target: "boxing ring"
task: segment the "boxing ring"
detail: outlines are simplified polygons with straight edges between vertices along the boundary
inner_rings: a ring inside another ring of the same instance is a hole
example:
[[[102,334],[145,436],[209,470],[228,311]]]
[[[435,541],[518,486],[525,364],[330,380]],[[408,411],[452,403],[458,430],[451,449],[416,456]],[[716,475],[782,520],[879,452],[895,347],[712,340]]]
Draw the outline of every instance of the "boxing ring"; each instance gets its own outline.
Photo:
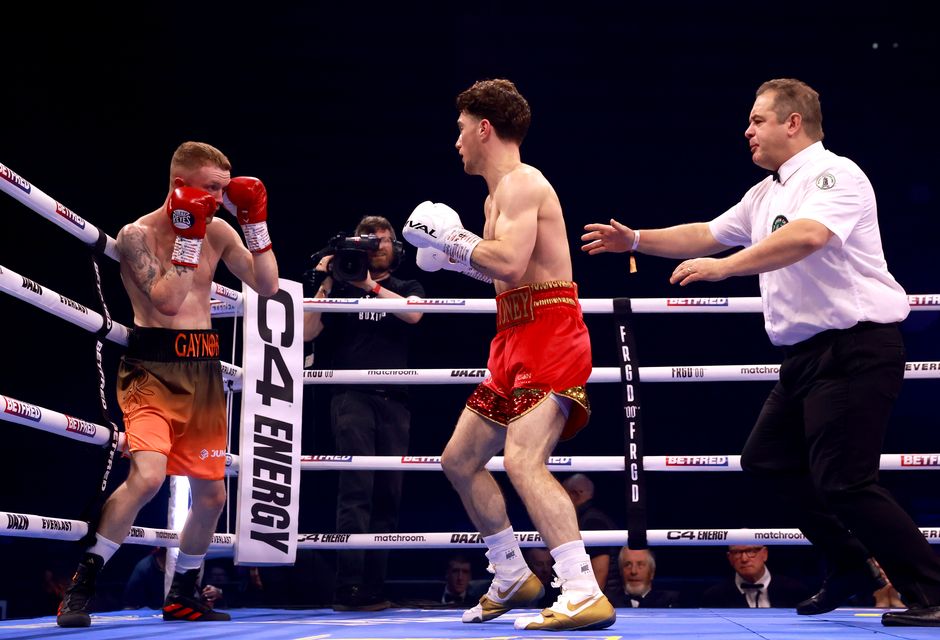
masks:
[[[536,637],[538,632],[517,632],[511,627],[518,610],[482,625],[461,624],[455,611],[393,610],[374,613],[343,613],[326,610],[305,611],[232,609],[233,622],[167,626],[155,611],[92,614],[92,628],[79,632],[99,638],[128,638],[170,633],[176,638],[249,635],[264,638],[487,638]],[[820,616],[799,618],[790,610],[620,609],[615,625],[600,632],[574,632],[549,635],[585,638],[651,637],[705,635],[718,638],[854,638],[878,633],[897,638],[931,638],[931,629],[884,628],[880,623],[881,610],[842,609]],[[740,455],[642,455],[635,461],[626,453],[615,456],[552,456],[547,463],[552,472],[618,472],[629,477],[639,472],[740,472]],[[127,327],[0,264],[0,291],[119,345],[127,345]],[[297,549],[449,549],[486,548],[476,531],[368,534],[300,533]],[[123,434],[113,434],[110,427],[3,394],[0,388],[0,419],[95,446],[123,445]],[[116,259],[113,239],[0,163],[0,189],[104,255]],[[303,384],[424,385],[475,384],[484,380],[486,369],[303,370]],[[495,300],[451,299],[397,300],[363,299],[303,299],[303,310],[323,312],[375,312],[420,311],[426,313],[495,314]],[[644,532],[651,546],[686,546],[742,544],[783,545],[808,544],[797,529],[651,529]],[[631,371],[645,383],[774,381],[780,365],[772,364],[636,367]],[[441,471],[439,455],[397,457],[313,455],[301,456],[302,471],[373,470]],[[80,520],[0,510],[0,536],[77,541],[88,532],[88,524]],[[630,300],[632,313],[760,313],[760,298],[653,298]],[[29,620],[0,621],[0,638],[34,638],[76,631],[56,627],[54,616]],[[882,454],[882,471],[940,470],[939,453]],[[178,547],[177,530],[134,526],[124,543]],[[217,284],[213,289],[212,314],[215,319],[241,315],[243,294]],[[586,546],[619,546],[627,543],[628,530],[582,532]],[[940,361],[910,361],[904,374],[907,380],[940,379]],[[223,362],[223,376],[229,396],[230,416],[232,396],[241,390],[242,368]],[[589,383],[627,383],[622,367],[596,367]],[[609,314],[616,311],[615,299],[585,299],[580,301],[584,314]],[[909,295],[912,311],[940,311],[940,294]],[[209,552],[215,555],[230,553],[236,541],[233,533],[221,532],[214,535]],[[516,532],[522,547],[543,546],[538,532]],[[240,465],[238,454],[226,453],[227,475],[237,478]],[[940,527],[920,529],[931,543],[940,544]],[[494,457],[486,468],[503,472],[502,457]]]

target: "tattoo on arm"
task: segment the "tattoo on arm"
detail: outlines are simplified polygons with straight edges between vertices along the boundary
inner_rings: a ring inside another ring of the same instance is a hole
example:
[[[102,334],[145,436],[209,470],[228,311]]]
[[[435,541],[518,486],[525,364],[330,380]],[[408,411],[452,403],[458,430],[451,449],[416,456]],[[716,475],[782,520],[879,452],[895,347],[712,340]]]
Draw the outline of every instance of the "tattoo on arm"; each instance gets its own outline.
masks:
[[[159,262],[146,243],[143,232],[135,226],[131,225],[122,230],[118,244],[123,262],[127,265],[129,273],[137,287],[148,297],[158,277],[162,274],[163,270]]]

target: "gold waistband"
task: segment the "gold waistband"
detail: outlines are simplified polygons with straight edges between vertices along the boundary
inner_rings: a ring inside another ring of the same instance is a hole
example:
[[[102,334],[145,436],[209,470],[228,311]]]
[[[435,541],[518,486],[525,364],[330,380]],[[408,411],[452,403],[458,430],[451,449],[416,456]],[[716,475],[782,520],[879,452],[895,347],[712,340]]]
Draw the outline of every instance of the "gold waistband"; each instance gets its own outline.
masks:
[[[574,282],[566,281],[548,281],[529,284],[500,293],[496,296],[497,310],[497,332],[508,328],[533,321],[535,317],[535,309],[561,304],[577,308],[577,286]]]

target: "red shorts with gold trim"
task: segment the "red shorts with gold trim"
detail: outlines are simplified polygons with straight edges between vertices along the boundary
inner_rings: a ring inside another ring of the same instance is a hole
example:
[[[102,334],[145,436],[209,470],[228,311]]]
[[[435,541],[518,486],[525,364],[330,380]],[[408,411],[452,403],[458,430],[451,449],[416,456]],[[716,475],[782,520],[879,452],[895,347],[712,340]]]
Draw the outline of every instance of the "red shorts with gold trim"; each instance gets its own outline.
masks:
[[[472,393],[466,405],[469,410],[504,426],[526,414],[553,393],[571,399],[569,416],[561,435],[562,440],[571,438],[588,423],[590,407],[584,386],[592,370],[590,341],[577,298],[577,284],[565,280],[529,284],[497,295],[497,333],[491,344],[488,366],[490,374]]]
[[[183,330],[135,327],[129,338],[128,349],[120,363],[117,377],[118,401],[123,412],[129,451],[154,451],[167,455],[167,474],[214,480],[224,478],[227,423],[224,391],[219,356],[219,342],[217,332],[210,330]]]

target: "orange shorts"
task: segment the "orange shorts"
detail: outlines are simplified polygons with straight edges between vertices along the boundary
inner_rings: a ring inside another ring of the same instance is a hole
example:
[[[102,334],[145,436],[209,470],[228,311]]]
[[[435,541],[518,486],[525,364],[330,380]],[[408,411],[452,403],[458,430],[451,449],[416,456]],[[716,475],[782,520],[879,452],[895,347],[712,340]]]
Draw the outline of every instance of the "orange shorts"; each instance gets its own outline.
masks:
[[[225,400],[219,357],[218,334],[211,330],[179,330],[135,327],[130,335],[127,352],[121,360],[117,377],[117,396],[124,418],[129,451],[154,451],[167,455],[167,474],[214,480],[224,478],[227,423]]]
[[[585,386],[592,370],[591,349],[589,337],[577,298],[577,286],[574,282],[551,281],[526,285],[497,295],[497,333],[491,343],[488,367],[490,374],[473,392],[467,402],[468,409],[505,427],[527,413],[553,393],[571,399],[570,413],[560,438],[569,439],[587,424],[591,412]]]

